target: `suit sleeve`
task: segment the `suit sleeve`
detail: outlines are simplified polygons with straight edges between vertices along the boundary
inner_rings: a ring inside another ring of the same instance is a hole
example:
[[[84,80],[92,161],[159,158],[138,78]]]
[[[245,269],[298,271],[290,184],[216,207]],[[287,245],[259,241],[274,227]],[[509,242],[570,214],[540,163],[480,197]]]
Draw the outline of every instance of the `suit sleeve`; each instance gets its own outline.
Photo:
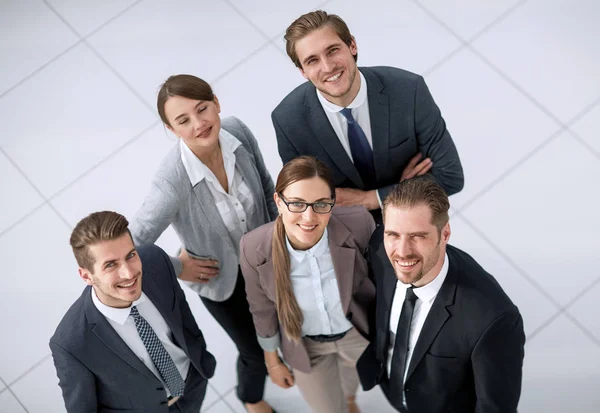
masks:
[[[179,194],[171,183],[156,176],[152,181],[150,191],[130,226],[131,235],[136,246],[154,244],[160,236],[174,220],[179,208]],[[177,274],[181,274],[182,266],[181,261],[175,257],[170,257],[172,263]]]
[[[97,413],[97,401],[95,377],[83,364],[56,342],[51,341],[50,346],[61,389],[67,413]]]
[[[419,151],[426,157],[432,158],[433,166],[428,175],[432,176],[438,184],[442,186],[449,196],[462,190],[464,183],[463,170],[456,147],[448,131],[444,120],[438,107],[434,101],[423,78],[419,76],[417,82],[415,97],[415,130]],[[395,185],[389,185],[378,190],[379,197],[382,201]]]
[[[301,155],[298,151],[289,140],[284,131],[279,124],[278,120],[276,118],[275,112],[273,112],[271,116],[275,131],[277,140],[278,150],[281,160],[284,165],[291,160]]]
[[[236,118],[237,121],[244,131],[248,139],[248,141],[253,153],[257,169],[260,175],[261,183],[264,193],[270,218],[273,220],[277,217],[277,209],[273,197],[275,190],[272,178],[265,165],[264,160],[256,139],[248,127],[240,120]]]
[[[279,325],[275,303],[268,298],[260,283],[258,272],[254,266],[249,261],[246,255],[246,251],[256,247],[246,243],[246,236],[241,238],[240,247],[240,265],[245,282],[247,298],[257,334],[257,339],[263,350],[268,351],[274,351],[280,346],[280,340]]]
[[[512,312],[502,315],[491,323],[480,338],[474,349],[471,357],[477,401],[475,411],[477,413],[516,413],[521,389],[525,337],[521,315],[515,307]]]

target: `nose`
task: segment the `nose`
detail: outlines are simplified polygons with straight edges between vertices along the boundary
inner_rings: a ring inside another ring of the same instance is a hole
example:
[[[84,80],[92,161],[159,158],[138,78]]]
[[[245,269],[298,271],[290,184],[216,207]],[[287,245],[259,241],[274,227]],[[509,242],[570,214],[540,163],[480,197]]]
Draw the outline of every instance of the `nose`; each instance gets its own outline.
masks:
[[[335,63],[328,57],[326,57],[322,60],[323,64],[323,70],[326,72],[330,72],[334,70],[335,68]]]
[[[305,220],[310,222],[314,217],[315,215],[314,209],[313,211],[312,206],[308,206],[306,210],[302,213],[302,218]]]
[[[133,278],[134,274],[135,274],[133,270],[128,263],[125,263],[120,267],[119,272],[119,277],[122,279],[129,279]]]
[[[410,241],[408,237],[402,237],[397,241],[396,248],[396,253],[401,257],[405,258],[411,255],[412,253],[412,249],[410,243]]]
[[[198,131],[201,130],[204,123],[204,121],[201,117],[197,116],[195,116],[192,118],[192,122],[194,129]]]

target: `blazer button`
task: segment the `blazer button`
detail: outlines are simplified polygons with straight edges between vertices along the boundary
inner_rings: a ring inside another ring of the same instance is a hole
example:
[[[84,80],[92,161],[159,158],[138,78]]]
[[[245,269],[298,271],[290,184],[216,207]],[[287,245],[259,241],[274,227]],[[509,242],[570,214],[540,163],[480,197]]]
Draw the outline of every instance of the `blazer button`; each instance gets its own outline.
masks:
[[[409,388],[405,388],[404,391],[406,392],[410,392],[410,389]]]

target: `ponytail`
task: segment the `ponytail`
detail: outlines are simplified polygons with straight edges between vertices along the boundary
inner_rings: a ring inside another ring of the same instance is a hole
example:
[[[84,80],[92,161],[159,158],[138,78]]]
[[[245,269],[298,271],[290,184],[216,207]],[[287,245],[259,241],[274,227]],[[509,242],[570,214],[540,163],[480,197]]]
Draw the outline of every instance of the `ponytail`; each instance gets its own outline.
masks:
[[[303,315],[294,295],[292,285],[290,271],[290,259],[286,244],[286,237],[285,228],[281,216],[276,218],[272,243],[272,257],[276,297],[276,308],[279,321],[283,327],[284,332],[288,339],[295,343],[299,343],[302,336],[302,331]]]

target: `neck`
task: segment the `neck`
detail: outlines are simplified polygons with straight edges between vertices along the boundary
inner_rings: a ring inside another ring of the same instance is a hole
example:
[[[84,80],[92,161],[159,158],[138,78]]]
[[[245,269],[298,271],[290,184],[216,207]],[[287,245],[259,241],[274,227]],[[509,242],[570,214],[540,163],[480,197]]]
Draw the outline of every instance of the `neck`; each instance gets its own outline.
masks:
[[[196,157],[204,164],[210,168],[211,165],[215,165],[216,163],[220,162],[222,158],[222,154],[220,144],[217,140],[217,142],[214,146],[210,147],[194,148],[190,148]]]

